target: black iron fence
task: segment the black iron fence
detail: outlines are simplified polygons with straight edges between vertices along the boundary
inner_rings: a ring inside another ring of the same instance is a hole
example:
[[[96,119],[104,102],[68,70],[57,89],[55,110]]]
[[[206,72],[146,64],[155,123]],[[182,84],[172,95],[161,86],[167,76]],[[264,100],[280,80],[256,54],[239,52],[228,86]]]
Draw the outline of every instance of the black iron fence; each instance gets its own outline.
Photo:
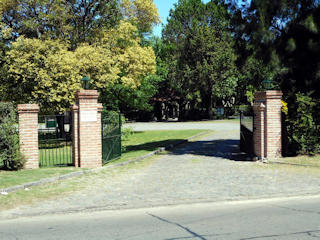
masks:
[[[254,115],[253,110],[250,106],[247,111],[241,111],[240,114],[240,147],[241,151],[249,154],[252,155],[254,154],[254,143],[253,139],[254,123]]]
[[[102,158],[103,164],[105,164],[110,161],[115,159],[121,157],[121,147],[122,149],[121,142],[121,115],[119,114],[102,120]]]
[[[47,115],[43,116],[39,116],[39,126],[38,130],[39,146],[39,166],[42,167],[67,166],[73,164],[72,153],[72,138],[71,134],[72,128],[71,114],[64,115],[55,115],[51,116]]]

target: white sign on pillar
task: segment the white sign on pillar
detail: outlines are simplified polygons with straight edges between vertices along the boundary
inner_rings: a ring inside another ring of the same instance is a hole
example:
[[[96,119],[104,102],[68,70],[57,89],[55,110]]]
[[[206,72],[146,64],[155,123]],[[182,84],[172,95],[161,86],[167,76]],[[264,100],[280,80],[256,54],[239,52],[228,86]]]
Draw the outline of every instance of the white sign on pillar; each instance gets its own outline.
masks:
[[[80,111],[80,121],[83,122],[97,122],[97,111]]]

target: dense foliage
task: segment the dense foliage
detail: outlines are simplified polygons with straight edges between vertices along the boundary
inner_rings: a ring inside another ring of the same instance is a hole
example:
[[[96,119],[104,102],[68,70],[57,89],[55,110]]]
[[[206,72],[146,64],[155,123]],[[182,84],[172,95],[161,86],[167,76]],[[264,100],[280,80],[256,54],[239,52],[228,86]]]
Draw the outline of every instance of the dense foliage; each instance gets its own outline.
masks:
[[[0,102],[0,167],[11,170],[17,170],[23,168],[25,162],[24,158],[20,152],[19,141],[18,126],[17,115],[15,107],[10,103]]]
[[[250,5],[242,9],[243,14],[242,19],[243,26],[242,31],[238,31],[238,36],[241,36],[243,41],[255,49],[251,53],[242,48],[240,52],[246,52],[249,60],[252,56],[262,62],[264,66],[264,78],[268,78],[277,82],[284,94],[285,101],[288,103],[288,113],[286,123],[291,146],[288,147],[289,154],[296,153],[313,154],[320,152],[319,145],[320,144],[319,133],[320,118],[318,106],[320,98],[320,88],[319,90],[320,79],[320,0],[307,0],[303,1],[295,0],[280,0],[275,1],[259,0],[253,0]],[[260,78],[258,82],[252,82],[256,89],[258,89]]]
[[[171,85],[175,90],[179,97],[179,105],[182,119],[186,117],[186,107],[189,102],[193,102],[193,108],[197,105],[201,105],[206,108],[208,118],[213,118],[212,107],[216,104],[218,99],[224,99],[233,96],[238,79],[237,71],[235,63],[237,58],[235,53],[234,44],[231,33],[228,28],[230,16],[225,5],[215,0],[205,4],[200,0],[180,0],[170,12],[170,16],[167,24],[163,32],[163,39],[165,43],[172,46],[171,56],[171,64],[169,70]]]
[[[0,62],[2,83],[0,89],[3,99],[17,103],[36,102],[40,104],[41,111],[54,113],[63,112],[74,100],[74,93],[81,88],[81,76],[88,76],[92,81],[91,86],[99,91],[102,96],[107,94],[113,89],[121,88],[131,98],[139,97],[139,90],[142,82],[147,82],[156,71],[156,61],[152,47],[144,46],[142,42],[142,37],[151,30],[153,25],[159,23],[159,15],[152,0],[142,0],[104,1],[92,0],[88,1],[40,0],[27,1],[23,0],[8,1],[1,0],[0,9],[1,23],[0,44],[2,57]],[[112,103],[119,109],[116,101]],[[109,104],[109,99],[102,97]]]
[[[296,100],[296,104],[291,106],[286,117],[286,121],[284,126],[288,133],[290,144],[288,149],[287,154],[294,153],[297,151],[301,154],[307,154],[312,155],[320,153],[320,101],[312,98],[306,95],[299,93],[295,95]]]

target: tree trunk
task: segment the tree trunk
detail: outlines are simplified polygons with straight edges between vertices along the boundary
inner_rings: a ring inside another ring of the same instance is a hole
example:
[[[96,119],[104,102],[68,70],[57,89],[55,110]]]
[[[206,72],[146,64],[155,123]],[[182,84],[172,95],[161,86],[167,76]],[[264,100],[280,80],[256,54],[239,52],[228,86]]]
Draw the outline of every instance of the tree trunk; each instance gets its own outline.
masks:
[[[207,111],[207,115],[208,119],[212,120],[213,118],[213,106],[212,99],[213,101],[212,95],[211,91],[210,94],[209,92],[206,98]]]
[[[186,120],[186,113],[187,113],[186,109],[186,105],[184,100],[179,100],[178,105],[179,103],[179,114],[178,119],[179,121],[183,121]]]
[[[58,136],[56,137],[61,138],[65,138],[66,136],[64,128],[64,116],[56,116],[57,121],[58,125]]]

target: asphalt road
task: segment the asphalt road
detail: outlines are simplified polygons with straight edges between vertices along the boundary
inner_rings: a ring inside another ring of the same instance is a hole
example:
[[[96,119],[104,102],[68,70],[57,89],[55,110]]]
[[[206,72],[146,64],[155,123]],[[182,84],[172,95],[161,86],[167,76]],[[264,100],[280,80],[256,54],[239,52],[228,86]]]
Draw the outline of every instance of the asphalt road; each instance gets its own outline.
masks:
[[[238,202],[204,203],[198,204],[127,210],[93,212],[89,213],[78,213],[6,220],[0,222],[0,240],[20,239],[44,240],[51,239],[75,239],[79,240],[86,239],[94,240],[109,239],[115,240],[126,239],[135,240],[139,239],[164,240],[193,239],[238,239],[281,239],[299,240],[310,239],[320,239],[320,196],[308,197],[274,199],[264,200],[253,200]]]

